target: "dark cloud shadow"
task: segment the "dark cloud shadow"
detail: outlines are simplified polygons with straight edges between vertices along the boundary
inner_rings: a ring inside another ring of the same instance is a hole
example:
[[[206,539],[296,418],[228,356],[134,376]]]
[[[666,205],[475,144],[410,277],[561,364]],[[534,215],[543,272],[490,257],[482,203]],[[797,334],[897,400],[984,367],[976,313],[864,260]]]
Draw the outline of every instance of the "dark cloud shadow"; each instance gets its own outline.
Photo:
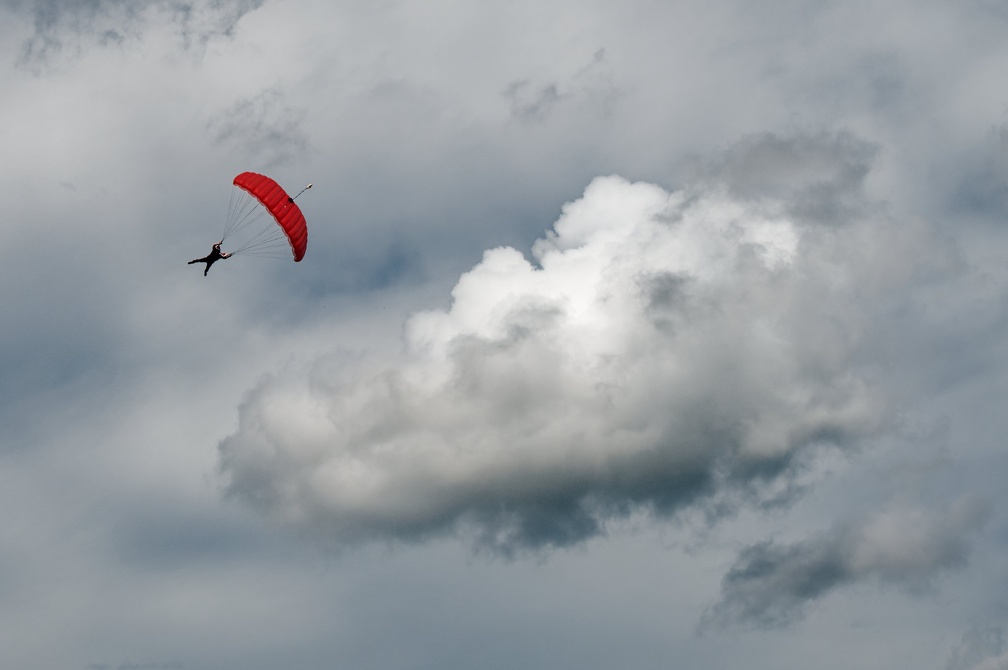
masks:
[[[38,74],[69,63],[89,49],[119,47],[130,41],[139,40],[152,25],[165,22],[174,27],[183,50],[201,55],[207,43],[216,38],[232,36],[240,19],[261,6],[264,0],[194,0],[190,2],[177,2],[170,0],[34,0],[12,4],[15,11],[28,13],[32,16],[33,32],[23,43],[17,65]]]
[[[733,624],[758,628],[781,628],[800,620],[809,606],[835,590],[863,583],[894,586],[913,594],[928,592],[939,573],[962,567],[968,558],[970,547],[969,540],[989,515],[989,505],[976,500],[962,500],[943,511],[898,506],[878,511],[839,525],[826,534],[803,542],[783,545],[769,540],[744,548],[722,581],[722,598],[707,614],[701,624],[701,630]]]
[[[283,92],[278,86],[266,89],[254,96],[237,100],[208,124],[208,129],[214,143],[229,147],[241,154],[250,164],[268,168],[287,163],[303,155],[309,148],[308,138],[302,126],[306,111],[288,105]]]

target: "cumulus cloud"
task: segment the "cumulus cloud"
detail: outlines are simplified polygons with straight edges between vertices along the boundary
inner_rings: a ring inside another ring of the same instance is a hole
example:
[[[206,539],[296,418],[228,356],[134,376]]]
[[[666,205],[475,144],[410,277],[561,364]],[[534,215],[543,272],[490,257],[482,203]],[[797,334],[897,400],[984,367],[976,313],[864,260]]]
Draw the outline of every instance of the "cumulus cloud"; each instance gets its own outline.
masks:
[[[857,446],[888,429],[894,401],[880,382],[882,362],[871,354],[875,324],[905,296],[912,277],[947,271],[950,252],[923,224],[893,221],[868,202],[853,174],[866,174],[872,149],[848,136],[825,135],[784,142],[772,136],[745,142],[735,151],[750,154],[735,173],[725,169],[677,192],[612,176],[595,179],[532,249],[532,260],[513,248],[493,248],[456,283],[451,309],[415,313],[405,326],[405,348],[395,360],[335,354],[264,380],[242,403],[238,430],[220,443],[220,464],[230,494],[268,515],[339,543],[371,538],[410,539],[448,532],[469,532],[481,545],[505,552],[570,545],[604,532],[609,522],[640,510],[666,516],[690,509],[716,516],[744,501],[763,503],[791,496],[801,467],[822,448]],[[768,183],[784,183],[810,151],[822,165],[815,179],[786,189],[740,188],[741,175],[762,170]],[[801,205],[815,193],[823,201],[820,208]]]
[[[960,500],[947,510],[939,512],[903,505],[893,505],[837,527],[822,537],[784,546],[771,541],[758,543],[743,550],[722,583],[722,598],[705,619],[705,625],[734,622],[761,627],[783,626],[800,618],[808,604],[840,587],[871,580],[900,587],[910,592],[919,593],[928,587],[938,572],[963,565],[968,555],[968,538],[988,516],[988,506],[975,500]]]

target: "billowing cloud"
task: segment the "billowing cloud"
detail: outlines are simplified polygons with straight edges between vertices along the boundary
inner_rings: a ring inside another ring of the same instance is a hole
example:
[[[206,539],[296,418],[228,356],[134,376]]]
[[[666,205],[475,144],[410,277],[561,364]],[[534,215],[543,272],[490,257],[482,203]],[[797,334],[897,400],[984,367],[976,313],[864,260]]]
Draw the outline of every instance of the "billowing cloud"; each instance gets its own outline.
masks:
[[[823,135],[783,141],[771,135],[742,143],[727,169],[675,192],[613,176],[595,179],[532,250],[532,261],[513,248],[493,248],[455,284],[450,310],[415,313],[405,326],[405,351],[395,360],[334,354],[301,371],[293,369],[262,382],[241,405],[239,429],[220,444],[220,462],[229,493],[275,518],[339,542],[373,538],[414,538],[454,531],[472,533],[479,544],[503,551],[570,545],[605,531],[608,522],[640,510],[666,516],[691,508],[715,515],[746,502],[786,502],[794,493],[796,476],[821,448],[857,446],[886,430],[895,414],[881,362],[871,349],[880,320],[907,300],[909,280],[949,270],[954,254],[921,223],[895,222],[867,199],[857,176],[867,173],[872,149],[848,136]],[[913,251],[895,257],[886,251],[896,246]],[[802,174],[788,189],[774,187]]]
[[[712,610],[706,620],[706,624],[735,622],[760,627],[782,626],[800,618],[808,604],[840,587],[870,580],[895,585],[911,592],[919,592],[927,588],[938,572],[963,565],[968,555],[968,539],[989,514],[988,506],[976,500],[960,500],[946,511],[937,512],[907,505],[893,505],[837,527],[831,532],[812,540],[786,545],[770,541],[758,543],[743,550],[722,583],[722,599]]]

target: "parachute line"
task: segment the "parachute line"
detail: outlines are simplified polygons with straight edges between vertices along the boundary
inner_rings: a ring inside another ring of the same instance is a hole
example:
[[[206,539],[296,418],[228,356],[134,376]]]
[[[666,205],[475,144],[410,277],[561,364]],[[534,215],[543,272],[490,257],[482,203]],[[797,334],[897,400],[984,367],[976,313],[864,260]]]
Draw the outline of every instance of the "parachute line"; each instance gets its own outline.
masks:
[[[258,201],[246,192],[240,191],[239,195],[232,194],[232,205],[229,209],[228,217],[222,239],[225,239],[259,221],[267,212],[259,206]]]
[[[240,255],[289,258],[292,253],[296,263],[303,258],[307,244],[307,226],[300,208],[294,203],[294,199],[313,185],[308,185],[292,198],[274,181],[266,176],[246,171],[234,178],[235,188],[231,194],[222,237],[222,241],[242,231],[248,230],[251,235],[229,254]],[[265,217],[265,224],[258,223]]]

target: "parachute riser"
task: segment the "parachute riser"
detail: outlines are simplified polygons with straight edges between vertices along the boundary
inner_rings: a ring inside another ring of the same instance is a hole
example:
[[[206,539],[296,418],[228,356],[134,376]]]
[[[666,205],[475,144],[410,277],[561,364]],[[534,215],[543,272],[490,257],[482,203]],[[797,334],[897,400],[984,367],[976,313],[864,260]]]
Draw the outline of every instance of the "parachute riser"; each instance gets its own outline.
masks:
[[[292,197],[288,196],[288,202],[292,203],[303,193],[307,190],[312,188],[313,184],[310,183],[300,191],[296,195]]]

